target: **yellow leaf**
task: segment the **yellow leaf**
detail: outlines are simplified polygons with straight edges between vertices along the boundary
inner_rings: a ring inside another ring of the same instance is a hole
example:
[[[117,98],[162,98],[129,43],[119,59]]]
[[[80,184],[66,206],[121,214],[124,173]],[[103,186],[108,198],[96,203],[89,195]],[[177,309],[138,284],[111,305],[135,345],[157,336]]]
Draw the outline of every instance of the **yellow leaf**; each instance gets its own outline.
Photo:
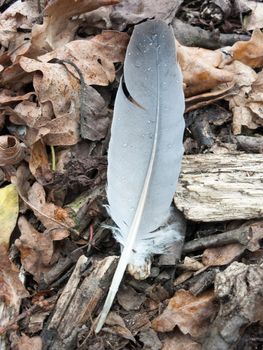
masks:
[[[5,187],[0,189],[0,244],[2,243],[8,245],[11,234],[13,231],[16,224],[19,209],[18,202],[18,194],[15,185],[11,184]]]

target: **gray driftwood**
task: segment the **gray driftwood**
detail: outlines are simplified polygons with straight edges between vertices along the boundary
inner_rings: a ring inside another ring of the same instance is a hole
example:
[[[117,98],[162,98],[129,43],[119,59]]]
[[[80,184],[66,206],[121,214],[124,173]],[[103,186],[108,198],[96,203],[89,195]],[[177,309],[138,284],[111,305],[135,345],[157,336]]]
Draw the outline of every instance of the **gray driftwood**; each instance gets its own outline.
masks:
[[[239,153],[237,154],[209,154],[189,155],[184,157],[182,165],[182,169],[176,194],[174,201],[177,208],[184,213],[185,217],[194,221],[221,221],[237,219],[247,219],[263,217],[263,158],[262,154],[247,154]]]

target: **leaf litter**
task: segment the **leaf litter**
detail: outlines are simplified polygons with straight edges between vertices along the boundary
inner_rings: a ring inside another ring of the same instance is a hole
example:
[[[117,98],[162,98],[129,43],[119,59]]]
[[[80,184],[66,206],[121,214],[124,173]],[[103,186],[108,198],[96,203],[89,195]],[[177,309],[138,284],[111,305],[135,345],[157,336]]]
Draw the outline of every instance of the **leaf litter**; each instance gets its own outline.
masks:
[[[92,301],[98,303],[97,310],[85,316],[74,334],[74,339],[60,338],[62,333],[49,340],[44,337],[49,332],[47,319],[56,308],[56,301],[74,273],[78,259],[85,253],[90,263],[84,264],[80,273],[87,279],[102,256],[119,254],[106,226],[111,224],[104,208],[107,159],[106,155],[110,135],[109,131],[116,90],[120,78],[125,52],[133,26],[145,19],[155,17],[170,23],[179,18],[192,27],[201,28],[214,40],[212,33],[236,38],[241,34],[250,40],[233,39],[233,44],[213,50],[196,45],[186,46],[176,40],[178,59],[183,73],[186,102],[186,121],[185,146],[187,154],[204,153],[238,152],[242,139],[242,149],[252,149],[247,142],[262,140],[262,74],[263,58],[261,5],[253,0],[245,6],[238,0],[231,9],[227,1],[193,2],[191,7],[184,1],[159,1],[158,5],[148,0],[142,0],[135,3],[129,0],[81,0],[21,1],[1,1],[0,28],[0,105],[0,218],[1,302],[0,347],[10,346],[15,349],[50,348],[58,344],[65,349],[74,348],[107,349],[108,345],[120,350],[131,346],[143,349],[214,349],[220,344],[224,348],[239,346],[246,337],[246,329],[262,322],[259,311],[262,300],[260,279],[262,260],[262,219],[245,222],[232,221],[217,229],[216,222],[207,230],[207,224],[188,222],[187,242],[197,238],[196,246],[183,253],[182,262],[177,267],[162,265],[156,258],[150,279],[135,283],[127,276],[99,340],[92,334],[92,326],[103,298],[103,293]],[[243,233],[244,225],[249,233],[245,242],[240,236],[231,242],[232,229]],[[76,314],[78,306],[69,303],[68,316]],[[42,320],[37,328],[30,320],[30,314]],[[230,325],[236,330],[233,335],[228,334],[223,323]],[[237,25],[236,18],[243,20],[243,25]],[[262,147],[258,146],[257,151],[262,153]],[[76,288],[74,300],[78,300]],[[252,340],[255,345],[261,340]]]

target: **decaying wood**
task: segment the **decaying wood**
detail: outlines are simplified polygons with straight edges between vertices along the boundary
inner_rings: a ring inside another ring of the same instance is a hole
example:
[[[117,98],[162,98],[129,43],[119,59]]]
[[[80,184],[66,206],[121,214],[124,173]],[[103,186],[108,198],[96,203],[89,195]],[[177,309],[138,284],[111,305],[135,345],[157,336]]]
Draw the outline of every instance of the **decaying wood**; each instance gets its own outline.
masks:
[[[263,184],[262,180],[263,166],[263,157],[259,154],[248,154],[239,153],[235,154],[210,154],[188,155],[184,157],[183,161],[181,174],[177,188],[175,199],[175,204],[177,208],[183,212],[186,218],[195,221],[222,221],[238,219],[245,219],[258,218],[263,216]]]
[[[116,266],[117,260],[117,256],[110,256],[98,262],[92,272],[82,281],[83,273],[87,267],[88,259],[82,255],[79,259],[71,276],[58,301],[52,318],[45,333],[50,344],[46,344],[47,348],[54,349],[60,348],[65,349],[71,349],[76,340],[76,336],[82,326],[88,321],[91,326],[94,318],[94,313],[100,304],[101,300],[104,296],[111,281],[112,275]]]

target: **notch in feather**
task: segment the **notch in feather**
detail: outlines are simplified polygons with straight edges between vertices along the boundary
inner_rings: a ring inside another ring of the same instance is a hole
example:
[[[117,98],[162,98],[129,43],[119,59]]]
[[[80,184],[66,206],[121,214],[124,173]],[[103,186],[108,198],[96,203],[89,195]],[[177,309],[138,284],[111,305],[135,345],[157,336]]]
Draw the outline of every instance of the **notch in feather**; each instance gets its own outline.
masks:
[[[149,275],[149,259],[152,254],[163,253],[176,241],[181,239],[184,228],[182,218],[171,205],[180,171],[183,152],[183,147],[182,143],[184,130],[184,98],[182,84],[182,76],[176,60],[175,43],[173,32],[165,22],[157,20],[152,20],[136,26],[129,43],[126,54],[124,65],[124,75],[118,89],[115,103],[114,112],[108,156],[108,179],[107,196],[109,204],[109,213],[117,226],[113,231],[116,239],[121,243],[123,250],[116,270],[102,311],[99,317],[96,329],[96,334],[102,328],[112,304],[128,264],[135,277],[144,278]]]

